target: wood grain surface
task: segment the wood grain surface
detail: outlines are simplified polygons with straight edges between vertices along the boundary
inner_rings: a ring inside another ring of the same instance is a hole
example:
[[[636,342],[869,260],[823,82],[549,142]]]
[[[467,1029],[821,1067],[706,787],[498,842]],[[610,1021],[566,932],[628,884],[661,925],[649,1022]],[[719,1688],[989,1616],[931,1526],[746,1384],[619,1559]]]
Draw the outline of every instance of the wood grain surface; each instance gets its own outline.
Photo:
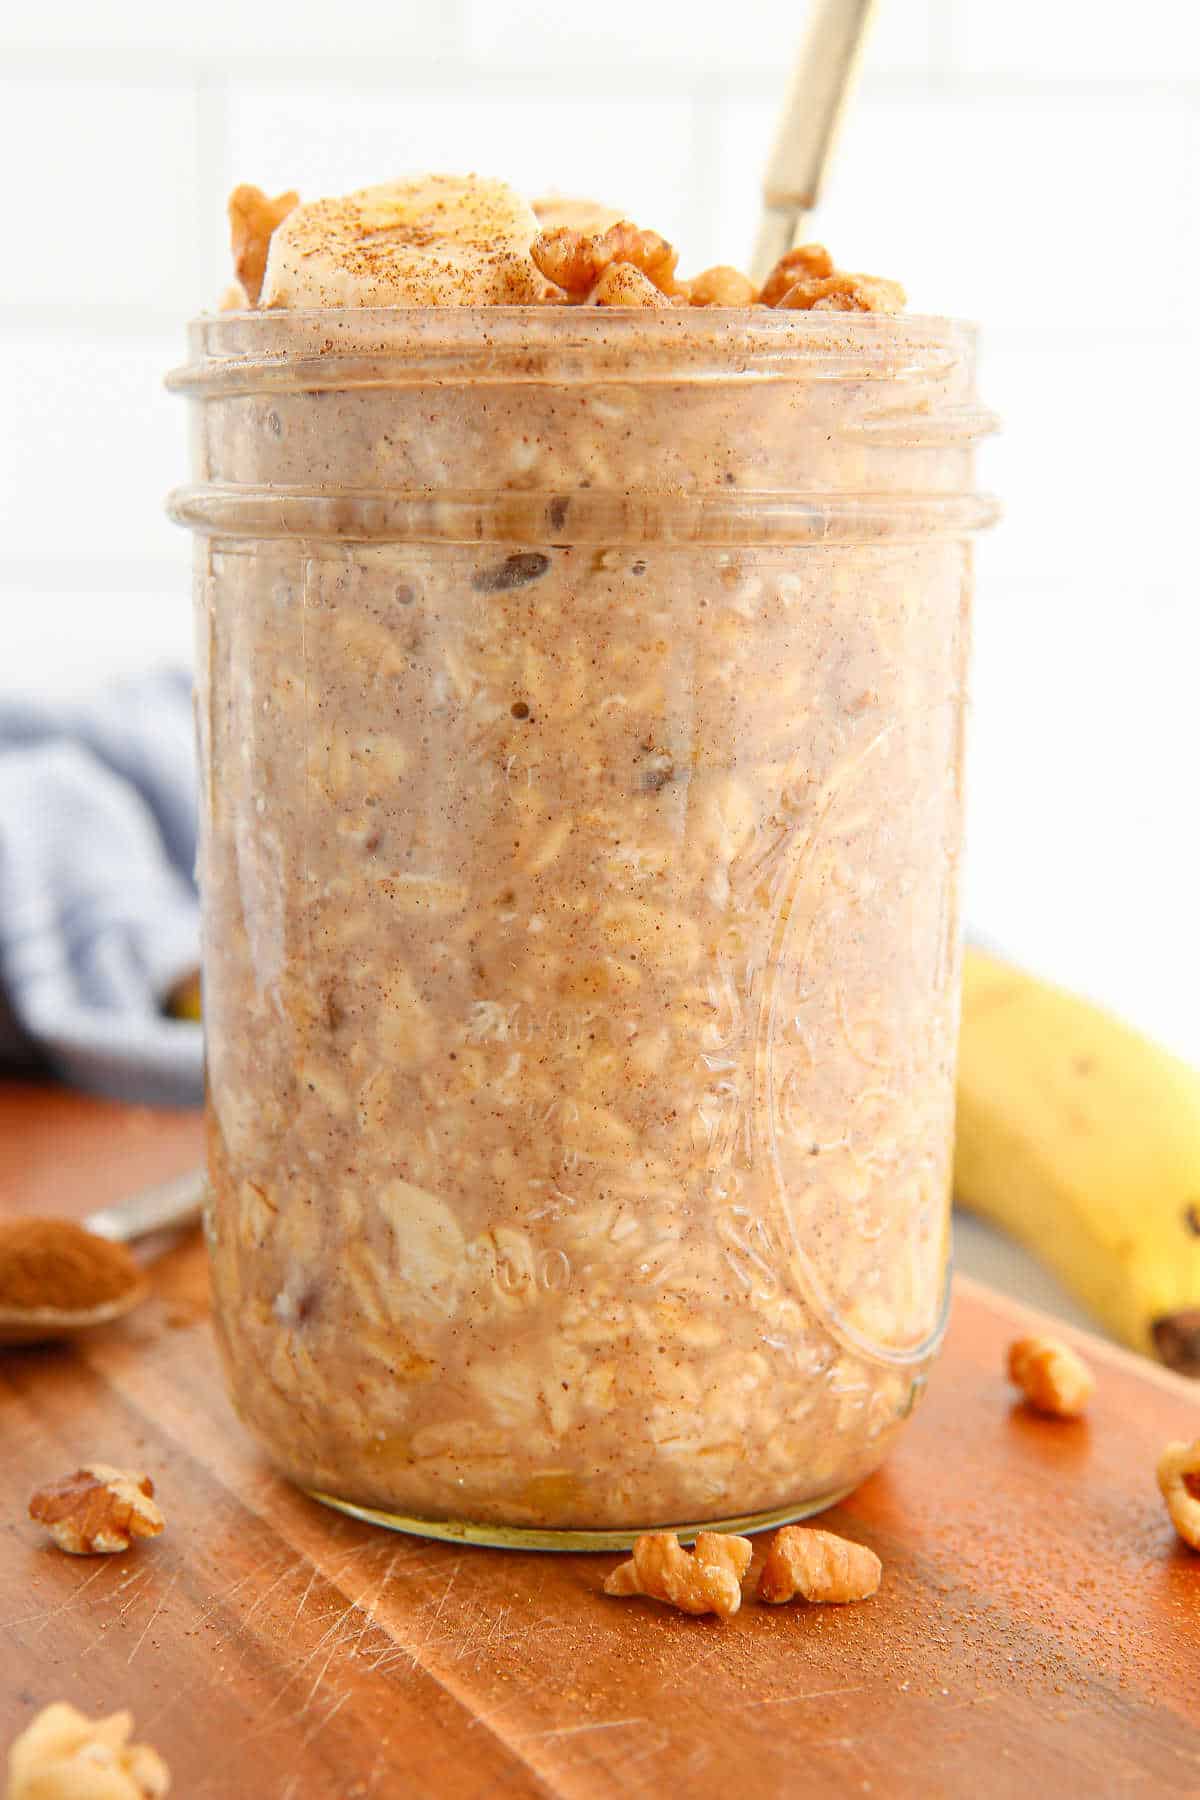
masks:
[[[141,1736],[168,1758],[177,1796],[257,1800],[487,1800],[503,1796],[885,1796],[889,1799],[1200,1794],[1200,1558],[1177,1543],[1155,1491],[1152,1465],[1165,1439],[1200,1434],[1200,1390],[1097,1342],[1078,1338],[1101,1378],[1089,1421],[1064,1426],[1016,1408],[1000,1372],[1005,1344],[1026,1321],[1010,1303],[960,1283],[947,1351],[906,1437],[885,1468],[822,1522],[874,1546],[886,1567],[876,1600],[847,1609],[746,1606],[728,1626],[600,1594],[612,1558],[480,1551],[387,1534],[325,1511],[276,1479],[235,1420],[223,1393],[207,1318],[203,1255],[195,1233],[155,1263],[156,1296],[134,1317],[77,1348],[0,1353],[0,1737],[6,1744],[43,1703],[62,1697],[93,1713],[131,1706]],[[59,1093],[0,1087],[0,1206],[76,1213],[192,1160],[200,1135],[193,1116],[129,1111]],[[32,1487],[92,1457],[148,1469],[168,1520],[164,1535],[121,1556],[79,1560],[62,1555],[24,1515]]]

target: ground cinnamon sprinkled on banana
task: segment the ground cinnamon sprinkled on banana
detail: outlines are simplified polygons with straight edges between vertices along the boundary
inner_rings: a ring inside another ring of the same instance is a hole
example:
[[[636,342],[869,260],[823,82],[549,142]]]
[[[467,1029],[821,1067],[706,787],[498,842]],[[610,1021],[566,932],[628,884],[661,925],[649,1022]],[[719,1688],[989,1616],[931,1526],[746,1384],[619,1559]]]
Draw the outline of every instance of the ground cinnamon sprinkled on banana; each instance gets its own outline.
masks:
[[[272,200],[255,186],[239,185],[229,203],[237,284],[222,306],[243,296],[248,307],[403,307],[532,304],[644,307],[665,304],[820,311],[898,312],[906,301],[896,282],[838,270],[823,245],[800,245],[781,258],[759,291],[746,274],[721,264],[687,280],[676,278],[678,251],[669,240],[590,200],[542,199],[531,205],[504,183],[484,177],[428,174],[395,181],[341,196],[300,204],[291,190]]]

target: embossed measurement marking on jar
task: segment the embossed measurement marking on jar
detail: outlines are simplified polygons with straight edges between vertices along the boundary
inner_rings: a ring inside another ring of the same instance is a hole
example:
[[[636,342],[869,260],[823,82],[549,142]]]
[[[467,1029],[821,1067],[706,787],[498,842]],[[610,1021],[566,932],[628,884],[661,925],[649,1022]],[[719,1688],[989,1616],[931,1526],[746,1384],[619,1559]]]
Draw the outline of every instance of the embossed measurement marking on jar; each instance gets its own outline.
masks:
[[[468,1040],[473,1044],[504,1043],[527,1045],[539,1040],[547,1040],[559,1046],[578,1043],[580,1055],[585,1053],[589,1032],[595,1025],[600,1013],[596,1007],[553,1006],[543,1011],[522,1000],[505,1002],[489,999],[471,1001],[467,1027]],[[558,1101],[548,1104],[536,1118],[529,1102],[525,1102],[525,1115],[531,1123],[549,1123]]]
[[[468,1259],[483,1265],[487,1276],[506,1297],[522,1299],[562,1293],[572,1284],[573,1272],[569,1257],[560,1247],[545,1247],[536,1250],[528,1234],[512,1226],[497,1226],[467,1246]]]

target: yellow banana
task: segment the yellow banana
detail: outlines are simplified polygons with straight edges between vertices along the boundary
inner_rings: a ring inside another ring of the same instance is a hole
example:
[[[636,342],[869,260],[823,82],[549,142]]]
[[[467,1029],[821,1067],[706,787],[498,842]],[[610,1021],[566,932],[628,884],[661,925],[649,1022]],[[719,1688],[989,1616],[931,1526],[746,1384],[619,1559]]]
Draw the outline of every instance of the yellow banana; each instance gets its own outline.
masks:
[[[178,982],[168,995],[166,1001],[166,1010],[170,1016],[182,1020],[200,1022],[202,1015],[200,971],[195,971]]]
[[[292,208],[271,231],[260,299],[264,308],[484,305],[541,301],[555,292],[532,260],[529,249],[542,227],[530,206],[503,182],[482,176],[418,175]]]
[[[956,1199],[1020,1240],[1118,1339],[1189,1374],[1200,1376],[1200,1074],[1104,1011],[971,947],[966,954],[957,1098]]]

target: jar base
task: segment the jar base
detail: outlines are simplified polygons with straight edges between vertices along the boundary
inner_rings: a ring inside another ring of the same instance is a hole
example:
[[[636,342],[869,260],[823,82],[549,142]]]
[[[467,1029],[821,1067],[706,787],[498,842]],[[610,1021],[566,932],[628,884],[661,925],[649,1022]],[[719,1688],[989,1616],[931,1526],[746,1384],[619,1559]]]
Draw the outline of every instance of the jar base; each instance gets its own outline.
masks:
[[[630,1549],[638,1536],[648,1530],[673,1530],[682,1542],[691,1543],[700,1531],[723,1531],[749,1535],[804,1519],[834,1506],[852,1492],[857,1483],[836,1491],[767,1511],[675,1525],[658,1524],[605,1530],[555,1529],[418,1518],[363,1506],[314,1489],[303,1489],[312,1499],[360,1521],[416,1536],[482,1547],[549,1552],[604,1552]]]

